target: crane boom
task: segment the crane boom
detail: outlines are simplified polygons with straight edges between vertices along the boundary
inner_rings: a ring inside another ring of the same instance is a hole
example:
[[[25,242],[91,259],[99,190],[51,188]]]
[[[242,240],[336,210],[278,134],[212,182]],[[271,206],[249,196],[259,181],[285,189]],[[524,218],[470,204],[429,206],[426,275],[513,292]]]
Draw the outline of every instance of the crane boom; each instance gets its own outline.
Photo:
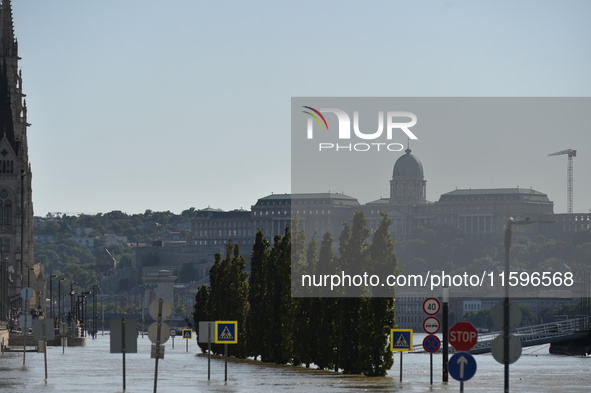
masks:
[[[576,152],[578,151],[571,149],[567,149],[554,153],[548,154],[548,156],[554,156],[566,154],[570,157],[576,157]]]

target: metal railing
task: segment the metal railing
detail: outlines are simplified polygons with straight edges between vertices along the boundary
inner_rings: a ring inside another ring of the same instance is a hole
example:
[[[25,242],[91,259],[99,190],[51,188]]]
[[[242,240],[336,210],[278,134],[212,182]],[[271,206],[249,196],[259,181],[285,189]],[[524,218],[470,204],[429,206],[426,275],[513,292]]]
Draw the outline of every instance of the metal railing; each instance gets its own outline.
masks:
[[[566,337],[584,332],[591,331],[591,316],[582,316],[571,319],[524,327],[516,328],[512,332],[515,336],[519,338],[521,342],[525,344],[535,342],[535,345],[549,343],[561,337]],[[493,339],[502,334],[502,330],[483,334],[479,334],[476,345],[472,348],[470,352],[487,352],[490,348]],[[424,351],[422,345],[415,345],[412,350],[420,353]]]

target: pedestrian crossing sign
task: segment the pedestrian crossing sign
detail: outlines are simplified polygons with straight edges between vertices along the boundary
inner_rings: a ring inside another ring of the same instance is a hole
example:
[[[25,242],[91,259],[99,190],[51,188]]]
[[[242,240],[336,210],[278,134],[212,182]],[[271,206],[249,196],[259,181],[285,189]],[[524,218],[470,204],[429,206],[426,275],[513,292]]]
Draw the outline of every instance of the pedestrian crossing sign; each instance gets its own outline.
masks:
[[[237,334],[237,321],[215,321],[215,343],[234,344],[238,343]]]
[[[182,329],[182,338],[185,339],[192,339],[192,329]]]
[[[390,347],[391,351],[412,351],[412,346],[413,330],[411,329],[391,329],[391,343]]]

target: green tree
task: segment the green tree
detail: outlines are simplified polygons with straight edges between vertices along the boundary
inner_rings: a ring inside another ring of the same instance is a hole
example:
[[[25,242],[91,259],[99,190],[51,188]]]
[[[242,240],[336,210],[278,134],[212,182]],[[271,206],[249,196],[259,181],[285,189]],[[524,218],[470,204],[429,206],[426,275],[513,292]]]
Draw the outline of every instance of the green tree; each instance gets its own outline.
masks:
[[[194,308],[192,314],[192,321],[186,319],[187,325],[194,330],[198,332],[199,322],[204,321],[212,321],[209,309],[210,307],[210,291],[208,286],[202,285],[199,289],[195,297],[195,301]],[[198,343],[203,352],[207,351],[208,344]],[[213,328],[212,330],[212,338],[213,336]]]
[[[342,298],[340,302],[340,315],[339,366],[345,374],[355,374],[360,373],[359,343],[360,333],[359,329],[360,319],[361,296],[364,288],[352,287],[347,289],[346,295],[353,297]],[[363,270],[368,268],[367,239],[370,233],[366,225],[366,220],[363,212],[355,212],[350,230],[346,223],[340,238],[339,250],[340,254],[340,267],[344,273],[351,276],[364,274]]]
[[[389,348],[389,341],[390,331],[395,326],[394,299],[385,297],[365,297],[361,299],[360,311],[359,342],[359,368],[362,373],[368,376],[385,376],[387,372],[391,367],[393,363],[393,355]]]
[[[268,353],[268,345],[266,339],[268,336],[268,329],[270,314],[266,283],[270,244],[261,230],[257,232],[254,244],[252,248],[248,298],[250,307],[247,320],[248,350],[248,354],[256,358],[263,353]]]
[[[319,299],[314,297],[300,297],[292,299],[293,307],[293,362],[296,366],[302,363],[308,367],[313,362],[317,352],[317,342],[316,335],[320,333],[318,329],[321,320]],[[314,273],[316,269],[318,248],[313,236],[307,246],[305,267],[307,272]],[[292,248],[297,246],[292,244]]]
[[[394,288],[377,286],[373,292],[373,297],[365,297],[361,299],[360,312],[360,339],[359,349],[360,369],[362,373],[368,376],[384,376],[393,364],[393,356],[388,346],[389,342],[390,331],[395,325],[394,300],[395,292]],[[381,213],[382,219],[380,225],[374,234],[371,244],[368,248],[368,264],[372,273],[379,276],[381,282],[385,282],[387,276],[398,273],[397,259],[395,254],[393,241],[389,229],[393,221],[385,213]]]
[[[246,261],[240,254],[239,245],[228,241],[226,248],[226,255],[225,259],[220,261],[220,255],[216,253],[216,261],[210,271],[211,297],[210,295],[211,303],[210,311],[212,320],[226,320],[237,321],[238,325],[238,336],[245,339],[238,339],[238,344],[230,346],[229,350],[229,354],[236,357],[243,358],[247,356],[247,350],[246,319],[249,309],[248,298],[248,274],[245,270],[246,266]],[[222,345],[215,346],[214,351],[220,354],[223,349]]]
[[[325,297],[319,299],[319,303],[320,310],[318,313],[320,317],[320,322],[318,326],[320,334],[316,335],[316,346],[317,350],[314,362],[320,369],[333,368],[338,364],[339,322],[340,321],[339,312],[340,299],[336,298]],[[330,232],[326,232],[323,237],[320,248],[316,272],[321,275],[337,274],[336,257],[333,251],[333,247],[334,239]]]
[[[292,349],[293,345],[291,333],[291,319],[292,315],[291,304],[291,233],[289,228],[286,228],[284,236],[276,235],[274,238],[274,245],[270,253],[268,268],[267,290],[268,300],[271,306],[271,312],[272,318],[270,322],[268,340],[269,350],[268,359],[263,358],[264,361],[268,361],[280,364],[286,364],[292,360]]]

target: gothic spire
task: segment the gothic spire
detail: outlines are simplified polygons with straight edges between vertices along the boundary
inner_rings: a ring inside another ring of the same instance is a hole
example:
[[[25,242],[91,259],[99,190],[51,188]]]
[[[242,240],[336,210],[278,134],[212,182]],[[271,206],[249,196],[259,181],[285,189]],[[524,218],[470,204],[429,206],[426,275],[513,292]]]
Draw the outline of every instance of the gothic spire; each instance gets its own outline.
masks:
[[[17,51],[17,43],[14,36],[14,31],[11,1],[9,0],[2,0],[2,4],[0,10],[0,54],[4,56],[18,56]]]
[[[9,90],[7,74],[7,67],[5,57],[0,64],[0,139],[5,136],[12,147],[15,153],[18,154],[18,147],[15,136],[14,129],[11,107],[10,90]]]

